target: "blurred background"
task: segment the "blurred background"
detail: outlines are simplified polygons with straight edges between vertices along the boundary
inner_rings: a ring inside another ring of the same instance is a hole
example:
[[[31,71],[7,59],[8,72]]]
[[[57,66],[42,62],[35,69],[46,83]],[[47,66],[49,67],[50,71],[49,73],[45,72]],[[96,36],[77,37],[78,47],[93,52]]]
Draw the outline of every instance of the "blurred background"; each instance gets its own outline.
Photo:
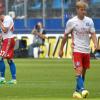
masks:
[[[51,21],[53,20],[51,19],[56,19],[53,21],[57,22],[56,21],[58,22],[59,20],[59,23],[57,27],[61,29],[63,27],[64,27],[66,17],[67,18],[69,18],[75,15],[75,5],[76,1],[79,1],[77,0],[5,0],[6,9],[5,12],[6,14],[10,14],[13,18],[18,19],[24,19],[24,23],[23,21],[20,22],[22,22],[20,26],[18,27],[22,28],[24,27],[31,28],[33,27],[37,20],[38,18],[39,22],[41,20],[43,21],[43,25],[48,29],[53,28],[53,29],[55,28],[54,26],[56,25],[53,25]],[[88,16],[91,16],[93,18],[100,18],[100,11],[99,13],[100,7],[100,0],[82,0],[88,3],[89,5],[88,10],[87,8],[88,12]],[[16,28],[19,26],[15,25],[15,29]],[[34,20],[34,21],[32,20],[33,18]]]
[[[59,47],[60,46],[64,31],[67,20],[72,17],[75,16],[75,2],[80,0],[3,0],[5,4],[6,8],[5,10],[5,14],[8,15],[12,16],[14,20],[14,35],[16,42],[15,49],[14,54],[15,52],[15,61],[17,68],[17,78],[18,84],[14,85],[12,85],[4,84],[0,85],[0,100],[75,100],[72,98],[72,94],[74,90],[75,80],[74,80],[76,76],[74,75],[73,64],[71,60],[72,59],[58,59],[58,55]],[[86,83],[85,85],[86,87],[89,91],[90,92],[89,99],[88,98],[85,100],[100,100],[100,60],[95,60],[91,60],[91,68],[88,72],[85,79]],[[93,42],[91,41],[90,40],[91,58],[95,59],[99,58],[100,59],[100,0],[82,0],[89,4],[89,6],[87,10],[88,12],[88,16],[92,17],[95,25],[96,31],[96,35],[98,39],[98,49],[96,52],[94,49]],[[40,46],[40,50],[38,59],[33,59],[35,58],[33,52],[34,52],[32,44],[34,39],[34,36],[32,35],[32,31],[34,28],[34,26],[39,22],[43,23],[43,28],[45,29],[47,38],[49,39],[45,39],[44,44]],[[71,41],[72,43],[71,38],[69,34],[68,40],[64,48],[64,53],[63,58],[72,58]],[[6,74],[6,81],[8,81],[11,76],[11,74],[9,70],[9,67],[6,60],[6,69],[7,67]]]
[[[28,50],[20,56],[24,56],[23,55],[26,57],[27,56],[31,56],[32,54],[32,50],[29,50],[29,47],[33,40],[32,40],[33,38],[31,34],[30,34],[35,25],[39,22],[42,22],[43,24],[44,29],[46,30],[46,35],[50,38],[46,41],[48,41],[49,46],[48,56],[51,57],[55,57],[59,56],[57,55],[60,42],[62,38],[65,26],[67,20],[72,17],[75,16],[76,12],[75,11],[75,2],[80,0],[4,0],[6,8],[5,10],[5,14],[13,17],[15,24],[15,28],[14,35],[16,40],[18,40],[18,42],[15,48],[15,50],[20,48],[24,48]],[[89,6],[87,10],[88,12],[88,16],[92,17],[94,22],[98,39],[98,46],[99,44],[100,23],[100,0],[82,0],[85,1]],[[70,58],[71,56],[71,50],[69,45],[68,49],[68,50],[65,51],[65,53],[64,57],[66,57]],[[93,47],[92,45],[94,44],[91,44],[91,49],[93,53],[94,51]],[[40,57],[44,57],[42,52]],[[46,53],[47,52],[45,48],[44,51],[44,53]],[[70,45],[71,42],[69,42],[66,44]],[[20,42],[19,40],[24,40]],[[26,54],[25,56],[26,52],[28,52],[27,55]],[[66,46],[65,49],[67,48]]]

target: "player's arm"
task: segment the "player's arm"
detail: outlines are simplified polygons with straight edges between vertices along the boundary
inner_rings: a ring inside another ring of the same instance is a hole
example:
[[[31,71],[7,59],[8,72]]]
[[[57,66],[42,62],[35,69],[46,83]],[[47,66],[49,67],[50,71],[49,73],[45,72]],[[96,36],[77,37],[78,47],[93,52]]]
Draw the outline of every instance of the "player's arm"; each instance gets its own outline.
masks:
[[[90,31],[92,40],[94,44],[94,48],[97,49],[97,39],[94,26],[93,20],[91,20]]]
[[[13,19],[12,21],[10,17],[6,19],[2,22],[2,19],[0,19],[0,26],[3,32],[5,33],[9,30],[13,31],[14,30],[14,26]]]
[[[65,44],[67,40],[68,34],[72,32],[73,29],[72,22],[69,20],[66,25],[66,27],[63,39],[62,40],[59,53],[59,57],[62,57],[63,55],[63,49]]]
[[[0,26],[3,32],[6,33],[8,30],[8,28],[4,27],[4,26],[1,20],[0,21]]]
[[[65,34],[64,35],[64,36],[62,40],[59,53],[59,57],[62,57],[63,55],[63,49],[65,44],[67,40],[67,36],[69,35]]]
[[[94,48],[97,49],[97,40],[96,33],[95,32],[91,34],[91,37],[94,44]]]

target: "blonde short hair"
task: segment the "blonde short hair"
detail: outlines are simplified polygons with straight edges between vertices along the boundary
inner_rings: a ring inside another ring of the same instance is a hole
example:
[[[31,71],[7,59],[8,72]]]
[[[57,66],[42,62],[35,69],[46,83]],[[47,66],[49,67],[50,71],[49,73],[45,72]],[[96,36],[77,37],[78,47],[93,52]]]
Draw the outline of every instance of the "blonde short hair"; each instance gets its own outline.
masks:
[[[77,9],[82,8],[87,8],[88,6],[88,4],[82,1],[78,1],[77,3],[76,1],[76,8],[79,8]]]

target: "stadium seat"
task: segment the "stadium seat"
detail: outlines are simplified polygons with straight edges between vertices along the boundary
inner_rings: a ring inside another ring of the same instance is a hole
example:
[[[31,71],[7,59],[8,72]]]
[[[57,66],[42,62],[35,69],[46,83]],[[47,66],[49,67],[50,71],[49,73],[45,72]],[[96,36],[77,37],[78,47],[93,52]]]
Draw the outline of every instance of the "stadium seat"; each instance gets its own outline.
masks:
[[[61,7],[61,0],[53,0],[53,7],[52,8],[56,9],[60,9]]]
[[[25,29],[24,19],[15,19],[14,22],[14,28],[17,29]]]
[[[100,3],[100,0],[91,0],[92,3]]]
[[[30,10],[35,10],[38,9],[36,10],[40,9],[42,4],[41,3],[39,0],[35,0],[29,9]]]
[[[62,5],[62,3],[61,5],[62,0],[54,0],[53,3],[53,7],[51,8],[57,9],[61,9]],[[64,9],[67,9],[69,7],[70,3],[69,1],[67,2],[62,2],[64,3],[63,6],[64,4]]]

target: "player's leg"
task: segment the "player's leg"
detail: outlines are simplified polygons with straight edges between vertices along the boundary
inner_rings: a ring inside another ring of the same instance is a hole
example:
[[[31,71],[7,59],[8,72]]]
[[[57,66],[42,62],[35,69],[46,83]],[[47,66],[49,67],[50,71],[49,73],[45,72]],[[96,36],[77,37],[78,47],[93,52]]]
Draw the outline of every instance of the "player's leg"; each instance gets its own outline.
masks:
[[[74,52],[73,55],[74,69],[75,69],[76,77],[76,84],[77,82],[76,87],[76,91],[81,91],[85,88],[84,87],[82,76],[82,69],[83,71],[82,62],[82,54],[77,52]]]
[[[90,66],[90,54],[84,54],[83,57],[83,64],[82,77],[82,78],[85,83],[85,79],[86,71]],[[88,90],[83,90],[82,93],[82,97],[85,98],[89,95],[89,94]]]
[[[82,63],[82,59],[81,55],[82,57],[81,53],[75,52],[74,51],[73,55],[74,69],[75,69],[76,77],[76,89],[74,93],[73,92],[73,97],[79,98],[77,97],[81,98],[80,97],[82,98],[81,93],[79,97],[79,92],[83,90],[84,90],[84,83],[82,77],[82,68],[83,70]],[[75,95],[74,96],[74,94],[75,94]]]
[[[88,90],[84,89],[82,92],[82,96],[83,98],[87,98],[87,97],[89,94]],[[85,82],[85,78],[86,70],[88,69],[84,68],[83,67],[82,76],[83,82]]]
[[[13,60],[14,54],[14,49],[15,43],[14,38],[9,38],[11,39],[8,39],[9,48],[8,49],[6,57],[8,64],[9,64],[12,77],[13,78],[9,81],[7,82],[10,84],[16,84],[16,66]]]
[[[12,80],[7,83],[12,84],[16,84],[16,66],[13,60],[11,59],[9,59],[7,60],[10,67],[11,74],[12,76]]]
[[[6,82],[5,77],[5,65],[4,61],[2,57],[0,57],[0,76],[1,74],[0,80],[0,84],[4,84]]]
[[[0,81],[1,84],[6,82],[5,79],[5,68],[4,57],[7,44],[6,42],[8,41],[3,40],[2,45],[0,52],[0,72],[1,76]]]
[[[73,97],[76,98],[82,98],[81,93],[80,95],[80,91],[83,91],[84,89],[84,84],[81,73],[81,67],[79,68],[75,68],[76,74],[76,89],[74,93],[73,92]]]
[[[82,67],[77,67],[76,69],[75,67],[76,75],[76,91],[79,92],[83,90],[84,90],[84,82],[82,78]]]
[[[88,69],[84,68],[83,67],[82,73],[82,77],[83,81],[85,81],[85,77],[86,71]]]

